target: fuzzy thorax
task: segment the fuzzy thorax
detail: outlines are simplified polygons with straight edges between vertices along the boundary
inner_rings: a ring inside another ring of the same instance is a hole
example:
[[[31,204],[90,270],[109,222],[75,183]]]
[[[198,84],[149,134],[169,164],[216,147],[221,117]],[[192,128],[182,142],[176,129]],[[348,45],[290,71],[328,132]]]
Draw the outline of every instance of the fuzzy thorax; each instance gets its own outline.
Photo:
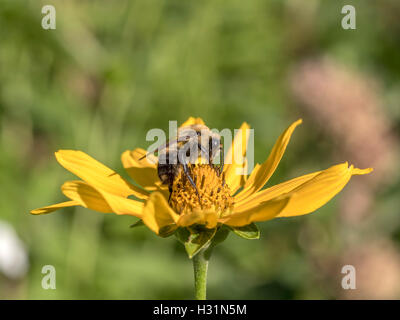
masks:
[[[183,170],[182,169],[175,179],[173,184],[170,204],[175,211],[180,214],[184,214],[199,210],[209,211],[210,210],[214,210],[220,214],[230,211],[233,207],[234,202],[229,187],[224,181],[224,174],[219,174],[218,169],[206,164],[189,165],[189,173],[193,180],[198,190],[198,195],[195,189],[191,184]]]

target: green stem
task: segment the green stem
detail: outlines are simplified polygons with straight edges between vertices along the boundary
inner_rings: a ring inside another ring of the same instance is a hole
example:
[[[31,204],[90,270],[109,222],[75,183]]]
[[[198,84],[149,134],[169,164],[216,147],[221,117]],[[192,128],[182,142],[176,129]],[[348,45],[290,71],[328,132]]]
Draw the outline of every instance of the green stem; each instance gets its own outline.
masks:
[[[207,276],[208,262],[209,258],[210,257],[205,254],[205,250],[204,249],[199,252],[193,257],[194,276],[195,282],[195,299],[198,300],[206,300],[206,294]]]

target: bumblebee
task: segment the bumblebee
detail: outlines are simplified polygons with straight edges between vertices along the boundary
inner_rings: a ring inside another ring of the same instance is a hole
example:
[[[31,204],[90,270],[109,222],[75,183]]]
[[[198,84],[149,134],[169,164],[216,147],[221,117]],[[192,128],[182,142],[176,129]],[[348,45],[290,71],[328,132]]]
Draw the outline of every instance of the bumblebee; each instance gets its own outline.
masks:
[[[177,136],[146,155],[157,152],[159,156],[158,167],[158,175],[162,183],[168,186],[171,198],[172,186],[176,176],[183,170],[188,180],[195,190],[200,202],[200,196],[196,185],[190,174],[189,164],[195,164],[199,157],[199,151],[201,154],[201,158],[206,160],[208,164],[217,170],[218,174],[221,174],[223,167],[223,154],[221,154],[221,165],[218,167],[213,164],[213,159],[223,150],[223,146],[221,142],[221,138],[219,134],[211,131],[207,126],[199,124],[187,126],[178,129]]]

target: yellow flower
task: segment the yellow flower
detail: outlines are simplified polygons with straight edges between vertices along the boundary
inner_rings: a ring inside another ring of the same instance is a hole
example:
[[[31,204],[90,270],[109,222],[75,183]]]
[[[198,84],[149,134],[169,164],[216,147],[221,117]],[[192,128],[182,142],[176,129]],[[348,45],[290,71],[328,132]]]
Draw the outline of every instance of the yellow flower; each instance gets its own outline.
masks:
[[[243,123],[239,132],[235,137],[231,147],[226,156],[224,169],[222,176],[208,165],[190,165],[191,174],[194,178],[200,195],[201,203],[198,196],[181,173],[175,180],[170,202],[168,203],[169,191],[161,183],[157,175],[156,156],[150,163],[146,158],[140,159],[147,153],[143,148],[124,152],[121,157],[123,165],[130,177],[142,187],[137,187],[124,179],[118,174],[81,151],[63,150],[56,152],[56,158],[62,166],[83,180],[65,182],[61,191],[71,200],[53,205],[32,210],[31,214],[45,214],[64,207],[81,206],[101,212],[130,215],[140,218],[145,225],[157,234],[166,230],[173,232],[179,227],[189,227],[195,224],[199,224],[211,229],[223,224],[233,227],[245,226],[254,222],[265,221],[279,217],[287,217],[308,214],[318,209],[340,192],[353,175],[369,174],[373,169],[358,169],[345,163],[339,164],[324,170],[304,175],[268,188],[261,190],[275,171],[284,153],[293,131],[303,120],[298,120],[286,129],[277,140],[267,160],[261,164],[257,164],[249,176],[236,174],[237,169],[245,169],[248,163],[236,164],[233,157],[235,148],[241,147],[242,155],[246,155],[246,131],[249,127],[248,123]],[[182,126],[198,123],[204,125],[203,119],[190,117]]]

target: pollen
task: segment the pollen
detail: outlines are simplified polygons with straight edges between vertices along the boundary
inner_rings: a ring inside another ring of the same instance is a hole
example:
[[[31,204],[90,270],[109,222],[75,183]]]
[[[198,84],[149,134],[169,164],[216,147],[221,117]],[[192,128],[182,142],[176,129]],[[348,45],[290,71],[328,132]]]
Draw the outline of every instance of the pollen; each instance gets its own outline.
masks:
[[[216,213],[223,214],[233,208],[234,201],[229,187],[225,182],[224,175],[219,173],[219,169],[208,164],[197,164],[195,165],[189,165],[189,174],[196,186],[196,190],[193,186],[184,171],[180,170],[179,174],[176,177],[173,184],[170,202],[171,207],[180,214],[188,213],[199,210],[215,210]]]

